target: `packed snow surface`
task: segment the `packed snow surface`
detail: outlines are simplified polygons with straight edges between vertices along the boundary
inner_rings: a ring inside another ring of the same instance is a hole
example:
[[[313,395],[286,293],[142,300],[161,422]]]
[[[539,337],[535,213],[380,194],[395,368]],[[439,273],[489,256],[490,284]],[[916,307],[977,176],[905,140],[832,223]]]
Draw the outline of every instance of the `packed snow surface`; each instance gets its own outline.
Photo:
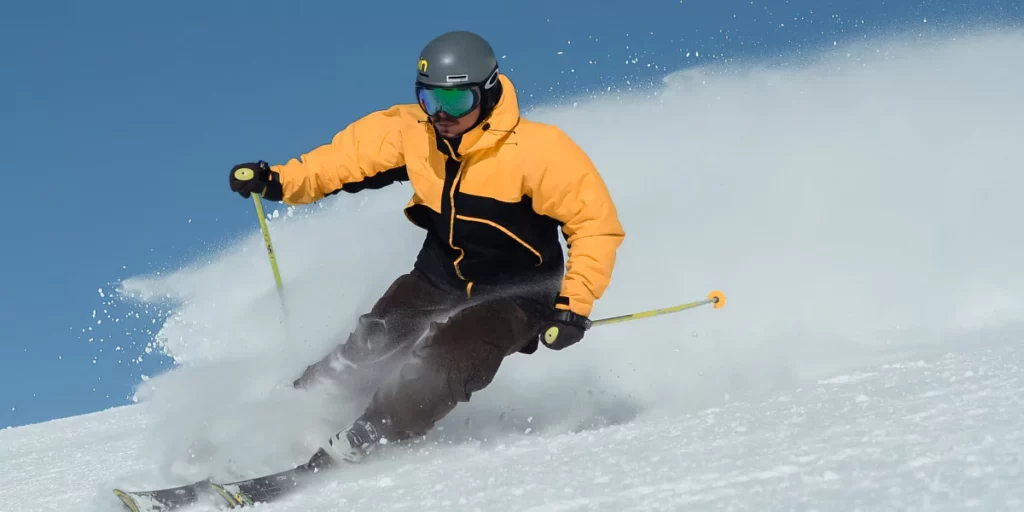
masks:
[[[389,446],[368,464],[345,468],[309,489],[260,510],[318,512],[341,510],[1024,510],[1024,371],[1024,289],[1020,141],[1023,131],[1024,33],[1005,30],[935,39],[889,40],[835,48],[797,63],[746,64],[681,71],[652,89],[580,98],[528,114],[560,125],[588,150],[608,182],[627,233],[611,287],[593,312],[596,318],[703,299],[714,288],[726,292],[728,305],[596,328],[577,347],[509,357],[492,384],[446,418],[430,436],[411,446]],[[258,230],[221,253],[168,275],[137,276],[115,291],[128,302],[175,302],[174,310],[152,343],[182,366],[139,385],[137,405],[0,432],[0,511],[54,510],[119,511],[110,489],[165,487],[207,477],[228,480],[280,470],[305,460],[323,439],[359,414],[360,402],[340,399],[324,389],[302,392],[289,389],[290,380],[344,337],[356,317],[411,263],[422,236],[400,213],[411,191],[400,185],[293,211],[265,204],[285,286],[286,316],[277,297]]]
[[[1019,510],[1024,506],[1024,350],[1000,347],[883,364],[840,375],[756,401],[727,401],[715,407],[683,415],[645,414],[622,424],[557,433],[527,433],[527,422],[492,438],[445,443],[424,442],[413,448],[388,450],[375,464],[341,469],[302,492],[260,510],[287,512],[354,510],[928,510],[940,509]],[[147,471],[153,461],[137,458],[147,421],[146,405],[129,407],[0,433],[0,471],[5,477],[2,510],[120,510],[108,488],[130,474]],[[195,511],[216,509],[198,506]]]

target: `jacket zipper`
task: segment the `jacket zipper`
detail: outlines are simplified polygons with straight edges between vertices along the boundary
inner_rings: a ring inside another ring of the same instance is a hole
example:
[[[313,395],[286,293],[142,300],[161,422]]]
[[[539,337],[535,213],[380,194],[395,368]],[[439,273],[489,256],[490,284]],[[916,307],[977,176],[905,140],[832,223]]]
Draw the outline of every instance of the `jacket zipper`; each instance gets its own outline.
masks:
[[[459,164],[449,192],[450,217],[449,234],[449,244],[452,249],[459,251],[460,255],[453,263],[456,274],[462,281],[467,281],[466,290],[467,297],[471,297],[473,282],[466,279],[462,274],[459,268],[459,263],[465,256],[465,251],[454,244],[454,223],[456,218],[455,201],[455,193],[462,175],[464,161],[454,156],[456,153],[447,140],[442,139],[449,150],[449,158],[456,160]]]

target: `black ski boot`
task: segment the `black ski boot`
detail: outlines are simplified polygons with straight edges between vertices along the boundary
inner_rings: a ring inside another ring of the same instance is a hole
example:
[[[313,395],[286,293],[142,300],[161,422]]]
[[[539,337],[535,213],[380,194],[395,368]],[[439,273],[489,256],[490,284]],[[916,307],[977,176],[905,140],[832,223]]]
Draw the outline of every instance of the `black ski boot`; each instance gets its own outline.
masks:
[[[314,454],[307,466],[314,469],[320,469],[332,465],[333,461],[345,461],[351,463],[356,463],[360,462],[372,453],[381,443],[386,433],[382,430],[383,422],[373,420],[364,415],[347,427],[328,439],[328,443]]]

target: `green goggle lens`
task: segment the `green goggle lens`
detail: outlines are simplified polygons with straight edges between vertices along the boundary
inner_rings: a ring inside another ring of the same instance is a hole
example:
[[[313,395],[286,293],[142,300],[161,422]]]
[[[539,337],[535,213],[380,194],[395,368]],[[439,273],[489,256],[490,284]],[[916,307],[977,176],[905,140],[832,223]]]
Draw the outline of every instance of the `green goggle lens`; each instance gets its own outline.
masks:
[[[442,111],[453,117],[461,117],[473,110],[479,103],[479,95],[476,88],[464,89],[454,89],[417,87],[417,97],[419,105],[428,115],[432,116]]]

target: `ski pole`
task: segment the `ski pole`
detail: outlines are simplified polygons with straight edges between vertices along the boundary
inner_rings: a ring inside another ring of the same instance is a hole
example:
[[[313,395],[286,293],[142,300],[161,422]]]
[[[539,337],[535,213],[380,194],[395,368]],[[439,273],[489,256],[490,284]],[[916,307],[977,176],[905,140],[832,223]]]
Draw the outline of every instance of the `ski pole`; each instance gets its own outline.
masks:
[[[257,213],[259,217],[262,234],[263,234],[264,242],[275,280],[276,287],[282,309],[287,320],[288,312],[283,289],[283,285],[277,263],[276,257],[270,237],[269,230],[266,221],[266,219],[259,194],[251,194],[254,201]]]
[[[646,311],[602,319],[597,320],[592,323],[593,326],[630,321],[640,319],[682,311],[698,307],[706,304],[713,303],[715,309],[719,309],[723,307],[725,303],[725,295],[720,291],[716,290],[711,292],[705,300],[687,303],[671,307]]]
[[[288,316],[287,308],[283,291],[283,284],[278,267],[276,257],[271,240],[260,196],[257,192],[250,195],[253,199],[259,220],[264,242],[270,262],[273,273],[278,294],[282,308],[286,317]],[[234,174],[236,179],[243,181],[252,180],[255,176],[255,170],[247,168],[239,168]]]
[[[275,280],[276,286],[279,291],[283,290],[283,286],[271,240],[265,216],[260,197],[258,194],[251,194],[255,204],[256,209],[259,219],[262,233]]]

